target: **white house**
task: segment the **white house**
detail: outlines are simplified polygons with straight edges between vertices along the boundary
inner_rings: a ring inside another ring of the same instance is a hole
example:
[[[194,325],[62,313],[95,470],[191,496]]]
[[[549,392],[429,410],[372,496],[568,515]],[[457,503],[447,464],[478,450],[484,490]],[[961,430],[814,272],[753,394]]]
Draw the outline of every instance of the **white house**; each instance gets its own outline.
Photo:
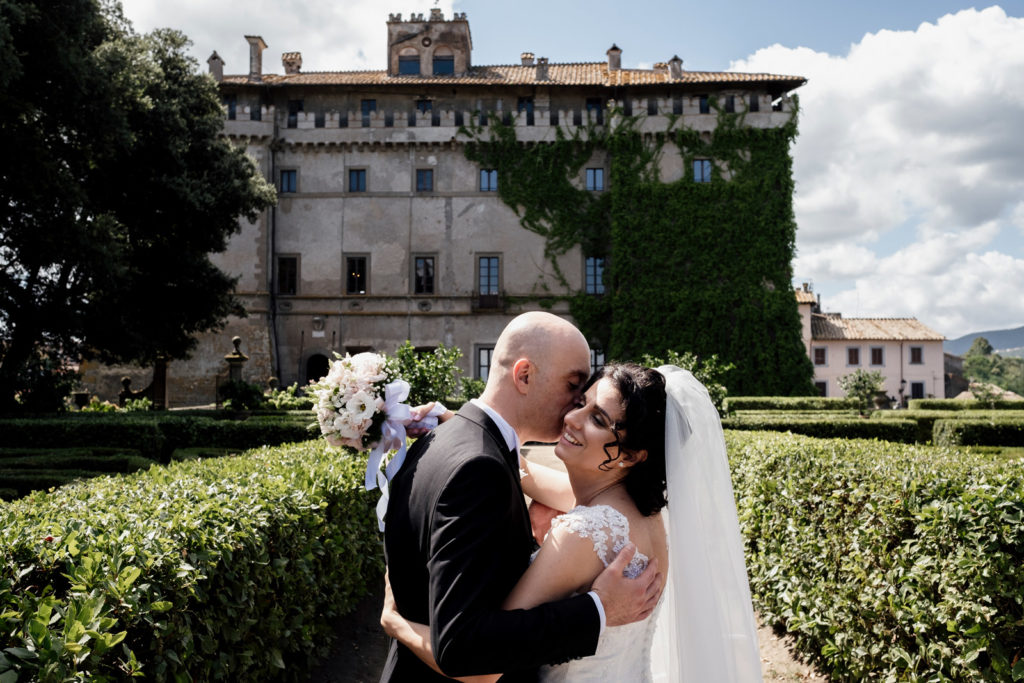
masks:
[[[914,318],[843,318],[840,313],[822,313],[819,301],[807,284],[795,292],[802,320],[804,342],[813,365],[815,384],[823,396],[845,396],[837,380],[859,369],[881,372],[884,378],[884,391],[889,396],[898,399],[903,406],[909,398],[944,397],[944,377],[943,336]]]

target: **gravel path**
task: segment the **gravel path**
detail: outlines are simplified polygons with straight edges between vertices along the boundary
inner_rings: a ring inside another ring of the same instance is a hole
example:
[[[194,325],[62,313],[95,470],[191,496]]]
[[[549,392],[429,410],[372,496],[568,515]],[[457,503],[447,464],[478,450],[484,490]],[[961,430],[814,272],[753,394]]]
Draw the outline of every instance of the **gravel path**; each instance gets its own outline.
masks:
[[[361,601],[349,616],[337,624],[338,644],[327,660],[310,678],[311,683],[370,683],[378,680],[386,655],[388,643],[379,625],[379,611],[383,599],[382,586],[378,585],[373,592]],[[780,681],[828,681],[827,677],[819,673],[812,667],[800,661],[794,656],[789,638],[776,635],[771,628],[759,624],[758,635],[765,683]],[[530,458],[546,464],[559,464],[547,447],[532,447],[524,450]]]

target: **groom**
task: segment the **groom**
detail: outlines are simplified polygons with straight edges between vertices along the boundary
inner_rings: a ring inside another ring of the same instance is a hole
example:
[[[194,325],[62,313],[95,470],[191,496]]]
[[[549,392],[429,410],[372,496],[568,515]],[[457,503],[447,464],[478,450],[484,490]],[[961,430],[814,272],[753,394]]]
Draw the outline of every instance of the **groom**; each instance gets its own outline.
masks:
[[[570,323],[549,313],[533,312],[517,316],[502,332],[496,344],[485,391],[479,399],[466,404],[457,415],[415,443],[391,484],[384,542],[391,586],[398,610],[409,620],[430,624],[433,651],[441,669],[452,676],[505,672],[504,681],[535,681],[538,666],[594,654],[602,628],[637,621],[652,612],[660,593],[661,579],[654,562],[637,581],[623,578],[622,572],[634,549],[629,545],[594,583],[592,592],[527,610],[501,611],[500,606],[527,567],[534,544],[519,479],[518,446],[527,441],[555,442],[562,432],[562,418],[577,402],[589,373],[589,347],[583,335]],[[411,651],[392,640],[381,682],[447,680],[422,663]]]

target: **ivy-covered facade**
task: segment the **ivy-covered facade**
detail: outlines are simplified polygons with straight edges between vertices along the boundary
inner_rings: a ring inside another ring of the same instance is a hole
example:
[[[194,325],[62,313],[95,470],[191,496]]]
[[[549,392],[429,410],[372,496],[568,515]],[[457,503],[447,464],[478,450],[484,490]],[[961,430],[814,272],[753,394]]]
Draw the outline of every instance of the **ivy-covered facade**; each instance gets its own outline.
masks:
[[[436,7],[428,16],[391,14],[387,21],[388,59],[381,70],[303,72],[301,52],[281,53],[281,74],[262,68],[269,46],[260,36],[249,36],[249,73],[225,73],[223,60],[214,52],[208,63],[224,99],[224,134],[247,151],[278,189],[278,203],[255,222],[240,221],[240,231],[216,264],[237,278],[237,292],[249,316],[230,320],[224,333],[203,339],[192,361],[172,364],[168,371],[169,405],[212,402],[233,334],[243,338],[246,381],[262,382],[274,375],[283,386],[319,378],[333,352],[393,351],[408,339],[418,349],[455,345],[462,350],[461,368],[468,376],[486,376],[494,343],[505,324],[522,311],[544,309],[574,319],[593,342],[595,363],[675,350],[735,363],[728,385],[732,394],[810,392],[811,370],[801,345],[799,318],[789,285],[794,236],[789,148],[796,131],[796,100],[789,94],[805,82],[795,75],[689,72],[676,56],[649,69],[622,68],[621,50],[613,45],[599,61],[558,63],[525,52],[510,64],[475,66],[467,15],[446,18]]]

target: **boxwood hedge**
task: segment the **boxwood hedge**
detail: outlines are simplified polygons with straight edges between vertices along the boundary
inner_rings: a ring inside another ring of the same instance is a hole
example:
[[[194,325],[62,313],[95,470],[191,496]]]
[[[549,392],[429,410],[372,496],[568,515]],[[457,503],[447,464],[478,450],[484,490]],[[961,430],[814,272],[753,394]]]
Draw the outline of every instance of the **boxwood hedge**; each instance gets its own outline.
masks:
[[[809,410],[820,411],[839,410],[843,411],[854,410],[858,408],[857,404],[853,399],[844,398],[813,396],[738,396],[725,398],[724,405],[726,412],[750,410],[790,410],[805,411]]]
[[[361,485],[365,460],[314,441],[251,451],[241,456],[183,462],[122,476],[98,478],[64,487],[48,494],[36,493],[0,507],[0,679],[7,681],[118,680],[141,674],[149,680],[301,680],[332,640],[332,621],[347,612],[382,571],[381,545],[372,508],[379,494],[365,492]]]
[[[1024,410],[1024,401],[1003,399],[992,401],[980,401],[972,399],[934,399],[911,399],[908,403],[908,407],[912,410],[1019,410]]]
[[[791,417],[784,414],[764,415],[748,417],[739,412],[733,416],[723,419],[723,426],[727,429],[754,431],[766,430],[792,433],[823,438],[873,438],[896,442],[913,443],[917,435],[917,423],[912,420],[872,420],[848,416],[831,417],[828,413],[816,416],[804,417]]]
[[[941,419],[934,422],[933,441],[936,445],[975,445],[998,446],[1024,446],[1024,419],[1020,418],[1007,419],[999,418],[993,418],[984,420]]]
[[[761,615],[769,623],[783,623],[802,650],[836,681],[1007,681],[1024,679],[1024,460],[1005,461],[948,448],[840,439],[821,440],[780,434],[730,431],[727,436],[739,515],[744,531],[752,592]]]

